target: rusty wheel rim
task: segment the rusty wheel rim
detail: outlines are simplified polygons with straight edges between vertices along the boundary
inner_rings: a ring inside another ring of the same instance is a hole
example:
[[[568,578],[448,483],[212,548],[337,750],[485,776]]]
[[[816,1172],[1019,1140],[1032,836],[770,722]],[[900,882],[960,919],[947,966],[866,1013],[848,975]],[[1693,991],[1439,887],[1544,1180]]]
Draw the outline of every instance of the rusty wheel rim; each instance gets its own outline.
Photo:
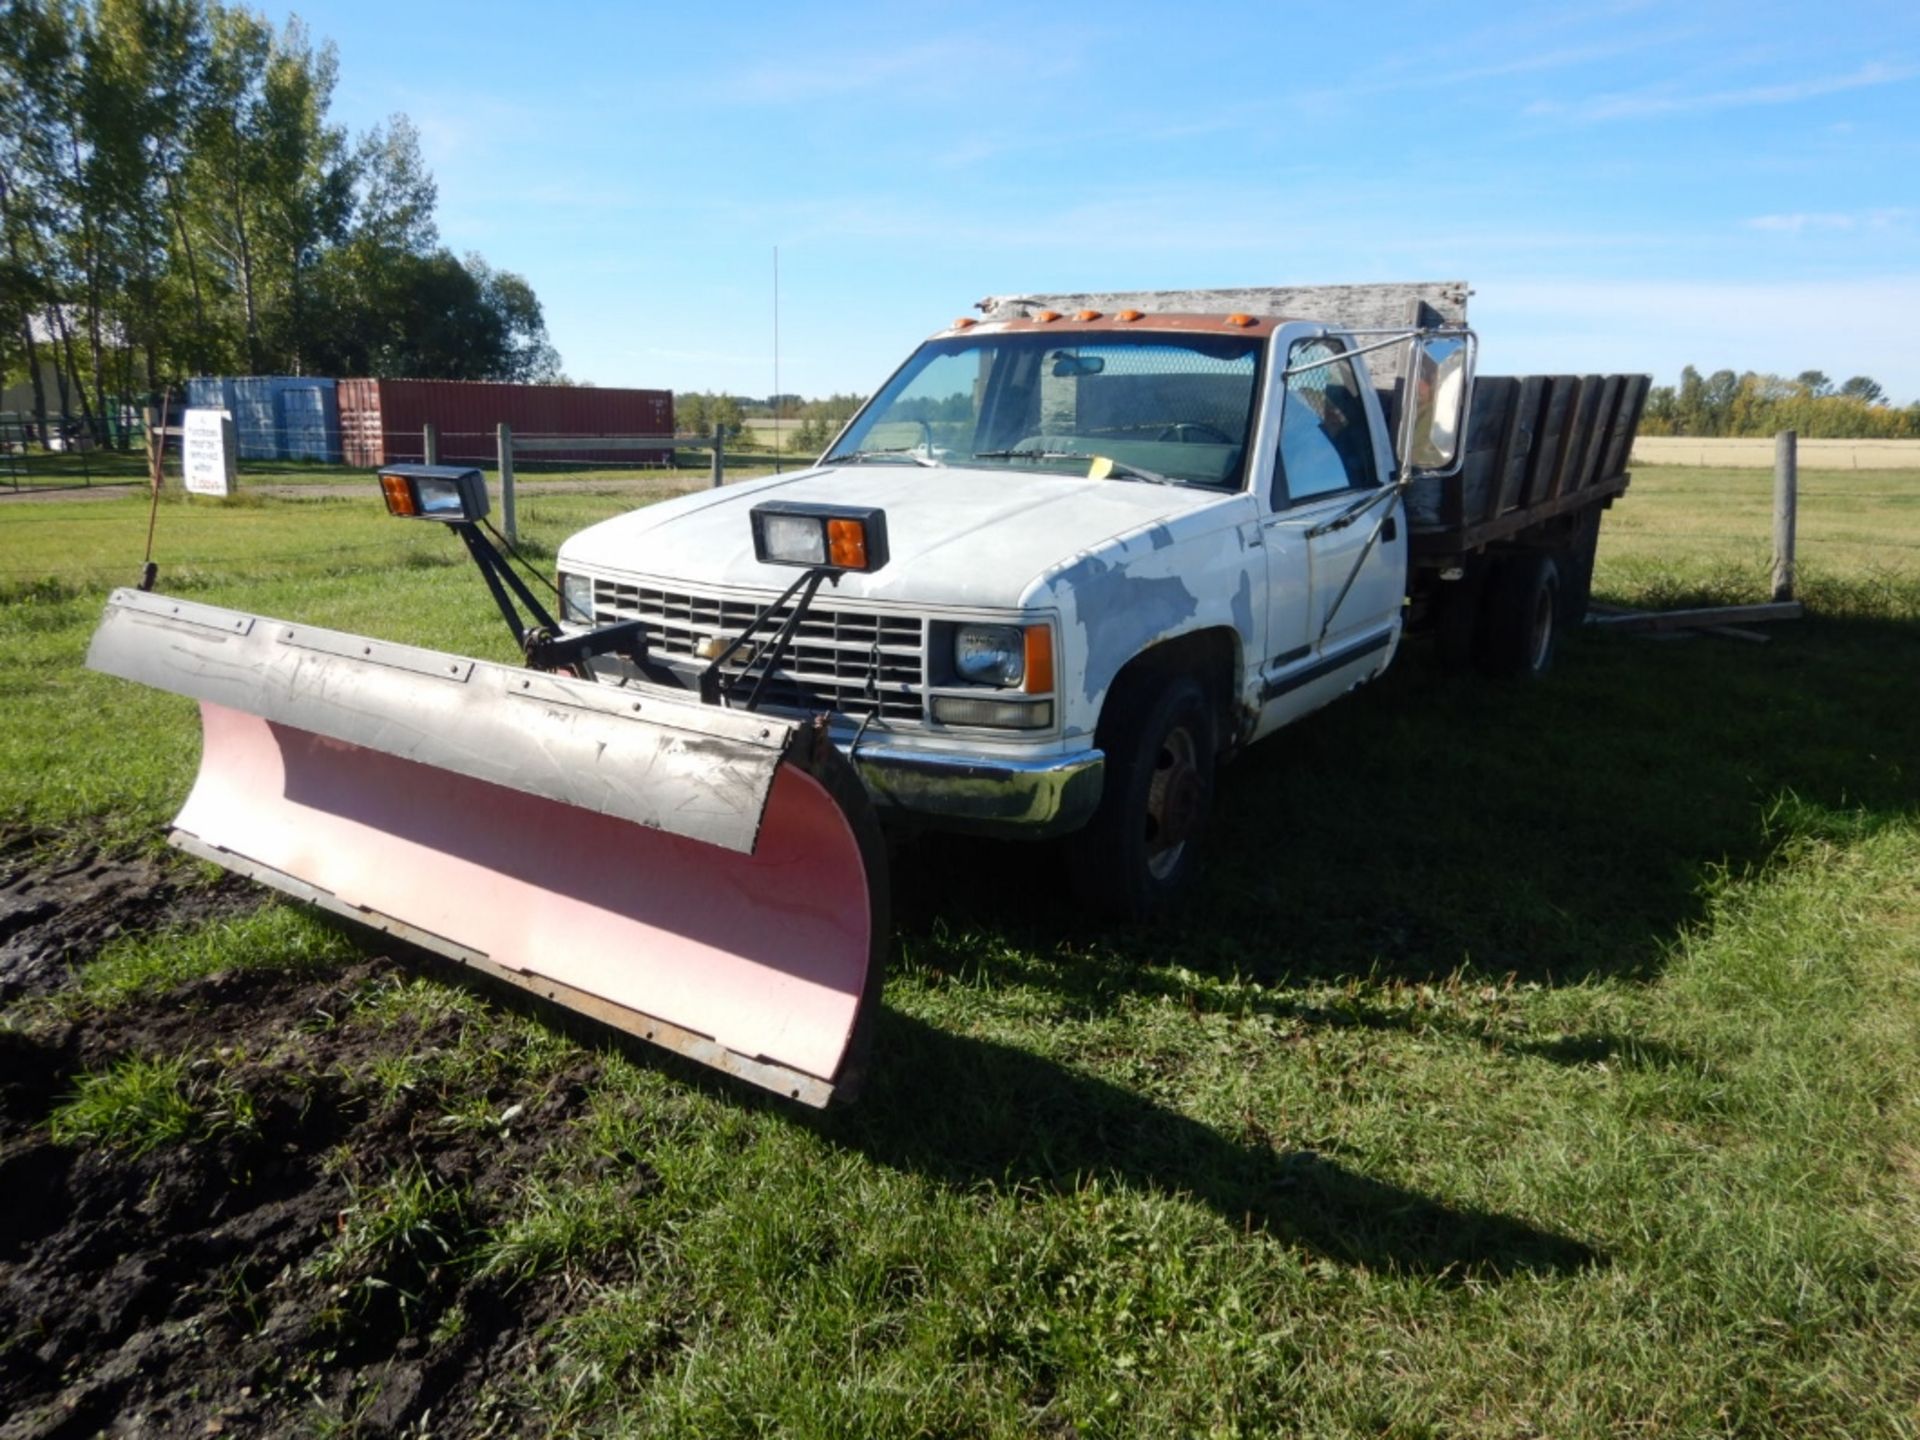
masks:
[[[1148,793],[1145,819],[1148,872],[1157,880],[1165,881],[1177,869],[1186,847],[1199,828],[1203,789],[1197,746],[1191,731],[1178,725],[1165,735],[1156,756]]]

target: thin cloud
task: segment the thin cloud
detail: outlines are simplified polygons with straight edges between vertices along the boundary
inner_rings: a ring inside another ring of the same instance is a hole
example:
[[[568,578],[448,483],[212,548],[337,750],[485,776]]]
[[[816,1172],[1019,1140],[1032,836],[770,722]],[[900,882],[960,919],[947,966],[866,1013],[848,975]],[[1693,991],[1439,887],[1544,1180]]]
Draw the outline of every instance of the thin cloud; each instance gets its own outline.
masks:
[[[1336,85],[1318,87],[1294,93],[1290,98],[1296,109],[1312,110],[1349,104],[1353,100],[1422,91],[1444,90],[1602,64],[1655,48],[1674,46],[1694,32],[1683,28],[1639,33],[1599,42],[1557,45],[1527,50],[1498,59],[1482,59],[1492,41],[1478,44],[1462,52],[1459,61],[1449,61],[1457,46],[1437,51],[1394,55],[1363,69]]]
[[[1893,229],[1909,220],[1913,212],[1903,207],[1891,207],[1858,212],[1797,212],[1770,214],[1751,217],[1744,222],[1746,228],[1758,231],[1798,235],[1806,232],[1873,231]]]
[[[1643,91],[1599,96],[1576,102],[1537,101],[1525,108],[1526,115],[1594,122],[1793,103],[1832,94],[1899,83],[1920,74],[1920,67],[1871,61],[1848,73],[1773,84],[1686,94],[1667,91]]]
[[[1057,79],[1073,72],[1080,63],[1072,45],[1062,45],[1048,54],[1049,47],[1038,42],[1023,51],[1010,52],[1004,43],[970,36],[952,35],[900,46],[834,54],[815,61],[785,57],[749,65],[724,86],[731,97],[737,101],[777,105],[837,99],[911,83],[918,93],[978,85],[982,75],[1004,83],[1010,76],[1024,82]]]

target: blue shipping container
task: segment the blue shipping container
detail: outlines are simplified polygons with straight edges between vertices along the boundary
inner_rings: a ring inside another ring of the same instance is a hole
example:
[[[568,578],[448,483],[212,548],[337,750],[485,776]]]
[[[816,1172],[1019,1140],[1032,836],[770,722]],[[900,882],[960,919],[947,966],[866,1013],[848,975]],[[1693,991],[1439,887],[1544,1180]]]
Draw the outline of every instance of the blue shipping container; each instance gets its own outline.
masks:
[[[187,404],[194,408],[226,409],[234,420],[240,459],[309,460],[338,464],[342,459],[336,382],[325,378],[290,376],[196,377],[188,381]]]

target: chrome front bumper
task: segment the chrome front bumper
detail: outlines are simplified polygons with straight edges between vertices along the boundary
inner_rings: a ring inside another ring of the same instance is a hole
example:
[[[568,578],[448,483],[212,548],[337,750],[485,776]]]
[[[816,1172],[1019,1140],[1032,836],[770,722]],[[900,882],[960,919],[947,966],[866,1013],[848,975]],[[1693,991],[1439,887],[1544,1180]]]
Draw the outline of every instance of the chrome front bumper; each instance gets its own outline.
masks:
[[[931,828],[1035,839],[1063,834],[1084,826],[1097,807],[1103,786],[1104,753],[1096,749],[1032,760],[953,755],[881,744],[862,744],[849,757],[885,820],[921,822]]]

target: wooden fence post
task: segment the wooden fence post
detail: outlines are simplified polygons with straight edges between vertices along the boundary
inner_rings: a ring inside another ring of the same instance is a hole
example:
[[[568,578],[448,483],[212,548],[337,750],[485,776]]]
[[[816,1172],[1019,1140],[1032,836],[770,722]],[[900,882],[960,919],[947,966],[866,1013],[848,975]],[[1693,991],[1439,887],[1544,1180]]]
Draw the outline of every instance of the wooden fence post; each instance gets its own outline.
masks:
[[[156,407],[147,406],[142,411],[147,461],[151,488],[156,492],[161,488],[164,436],[160,428],[165,422]]]
[[[518,541],[512,431],[508,422],[500,422],[497,427],[497,450],[504,532],[510,543]]]
[[[1772,581],[1772,598],[1776,603],[1793,600],[1797,509],[1797,433],[1787,429],[1776,435],[1773,502],[1774,554]]]
[[[717,421],[714,426],[710,488],[720,488],[724,483],[724,427]]]
[[[427,464],[439,464],[439,457],[437,427],[431,423],[425,423],[422,428],[423,432],[423,461]]]

